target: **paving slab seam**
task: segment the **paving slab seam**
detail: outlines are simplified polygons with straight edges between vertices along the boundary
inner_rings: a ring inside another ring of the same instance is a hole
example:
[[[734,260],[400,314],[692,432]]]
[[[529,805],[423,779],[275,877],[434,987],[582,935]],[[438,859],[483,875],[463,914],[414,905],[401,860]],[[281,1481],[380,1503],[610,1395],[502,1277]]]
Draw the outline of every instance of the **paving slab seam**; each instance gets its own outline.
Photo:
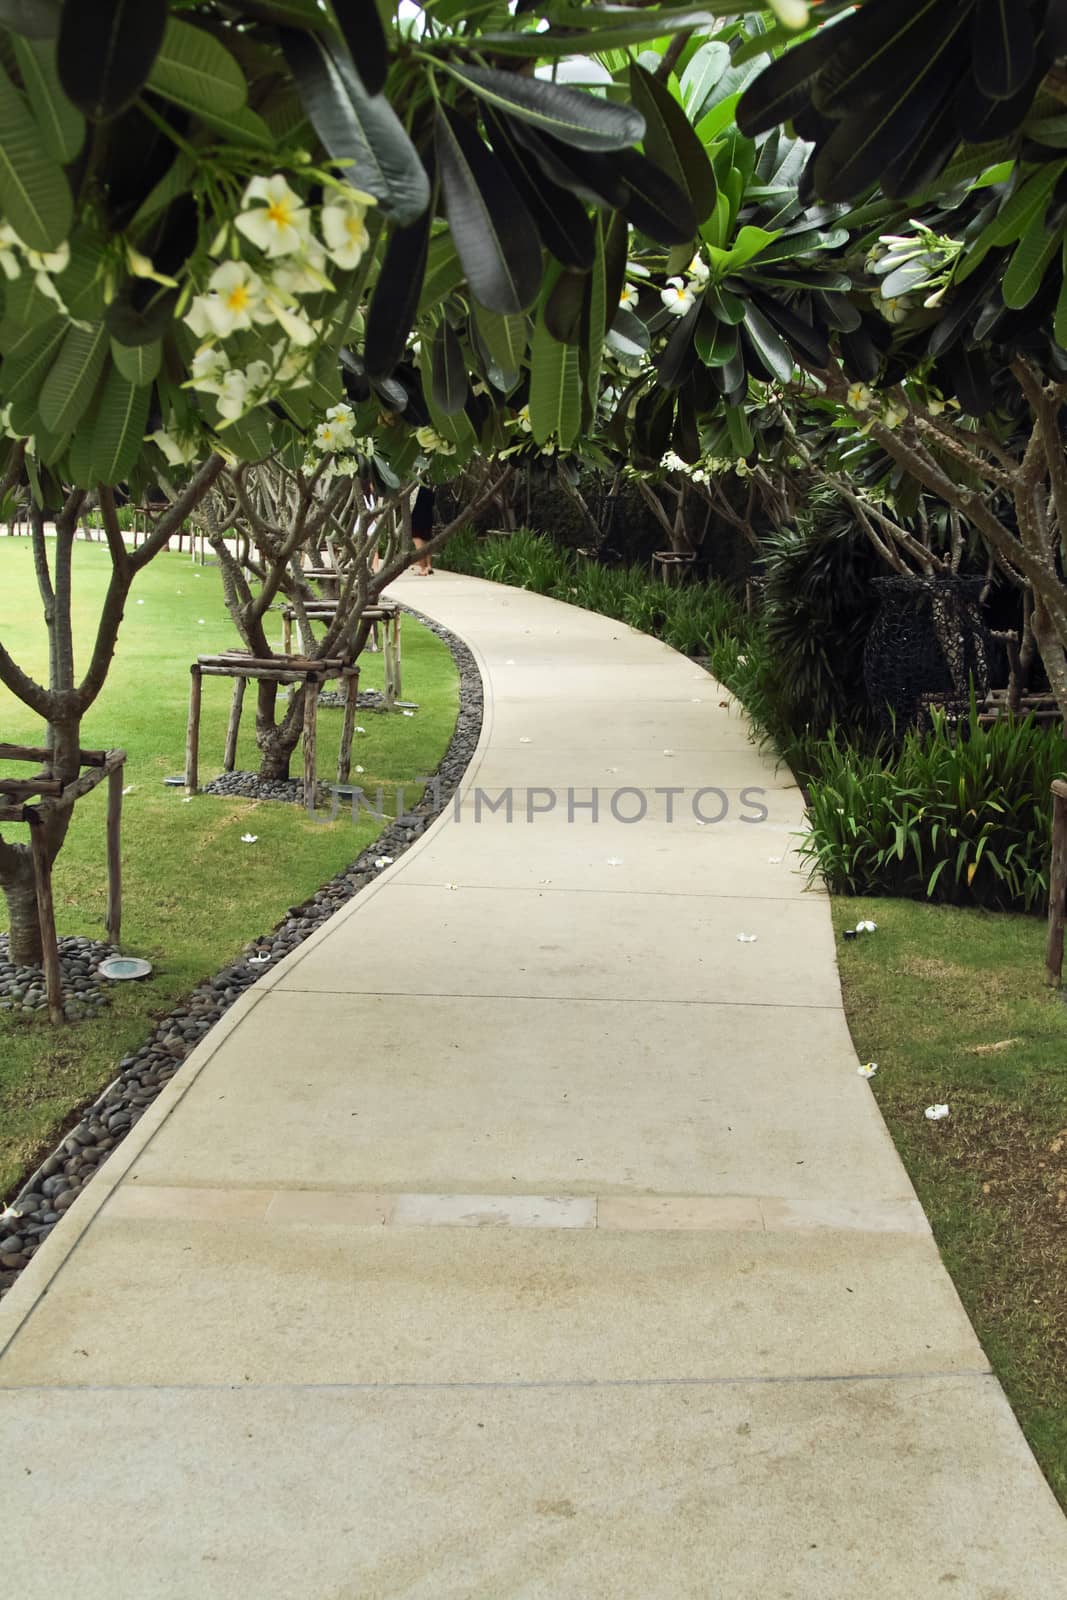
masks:
[[[483,884],[469,885],[458,884],[458,889],[470,888],[480,893],[487,892],[508,894],[518,890],[527,892],[532,889],[548,895],[556,894],[642,898],[708,900],[737,899],[737,895],[723,894],[701,890],[652,890],[644,889],[596,887],[585,888],[544,884],[530,885]],[[756,901],[768,905],[798,903],[797,896],[753,893],[745,896],[746,904]],[[394,885],[399,889],[433,889],[442,887],[439,879],[423,880],[408,877]],[[827,899],[825,890],[808,890],[815,899]]]
[[[902,1372],[832,1373],[744,1376],[713,1378],[663,1377],[644,1379],[584,1379],[343,1382],[283,1382],[119,1384],[89,1384],[11,1385],[0,1382],[0,1394],[115,1393],[121,1394],[190,1393],[339,1393],[493,1391],[646,1390],[678,1388],[710,1389],[838,1384],[852,1385],[901,1382],[942,1384],[952,1381],[988,1383],[996,1378],[991,1368],[906,1371]]]
[[[652,1000],[647,997],[627,995],[607,996],[545,993],[535,994],[495,991],[450,991],[390,990],[379,987],[363,990],[352,988],[341,990],[322,987],[306,989],[287,983],[284,993],[317,996],[352,997],[362,995],[390,998],[411,999],[497,1000],[505,1003],[513,1001],[553,1003],[566,999],[567,1003],[675,1007],[714,1007],[725,1006],[758,1010],[837,1012],[841,1007],[830,1002],[819,1004],[808,1002],[801,1004],[791,1001],[744,1001],[733,999],[695,999],[659,998]]]

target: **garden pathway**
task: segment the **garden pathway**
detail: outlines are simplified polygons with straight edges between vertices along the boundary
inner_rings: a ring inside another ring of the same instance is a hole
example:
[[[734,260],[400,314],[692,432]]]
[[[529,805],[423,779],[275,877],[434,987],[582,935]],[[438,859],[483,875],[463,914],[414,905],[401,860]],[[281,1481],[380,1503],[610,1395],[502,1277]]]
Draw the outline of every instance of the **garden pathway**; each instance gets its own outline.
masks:
[[[605,619],[522,593],[443,573],[396,590],[470,641],[486,678],[486,721],[461,804],[228,1013],[73,1207],[0,1308],[0,1535],[7,1592],[98,1600],[366,1600],[370,1597],[699,1600],[1042,1600],[1064,1591],[1067,1532],[957,1299],[855,1058],[842,1012],[827,900],[805,889],[789,847],[801,814],[798,792],[760,757],[715,682],[662,645]],[[475,818],[475,785],[501,807]],[[597,788],[601,814],[567,806]]]

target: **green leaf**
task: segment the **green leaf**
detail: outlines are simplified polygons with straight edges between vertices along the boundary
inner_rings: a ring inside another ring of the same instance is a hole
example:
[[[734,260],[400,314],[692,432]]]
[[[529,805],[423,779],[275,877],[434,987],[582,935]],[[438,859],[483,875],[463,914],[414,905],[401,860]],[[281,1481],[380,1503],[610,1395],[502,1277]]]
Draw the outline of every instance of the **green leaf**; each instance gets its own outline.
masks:
[[[697,231],[696,219],[688,193],[683,189],[655,163],[636,151],[628,150],[615,154],[614,163],[619,176],[623,178],[630,192],[622,209],[633,225],[658,243],[669,247],[692,241]]]
[[[91,120],[104,120],[115,116],[133,102],[144,86],[163,40],[168,10],[167,0],[97,0],[91,5],[68,0],[63,9],[57,44],[57,67],[60,81],[69,100]]]
[[[646,126],[644,142],[645,153],[668,173],[691,200],[697,223],[703,221],[712,211],[716,203],[717,189],[715,175],[704,148],[681,106],[667,87],[638,64],[633,62],[630,71],[631,90],[635,104],[643,115]]]
[[[1054,334],[1056,342],[1062,350],[1067,350],[1067,238],[1063,246],[1063,258],[1062,267],[1063,279],[1055,313]]]
[[[462,411],[468,398],[467,363],[460,341],[446,318],[442,318],[435,333],[431,353],[430,372],[432,397],[436,406],[447,415],[453,416]]]
[[[387,42],[380,14],[375,0],[330,0],[332,10],[346,42],[361,80],[369,95],[378,95],[384,87],[388,68]]]
[[[404,225],[415,221],[425,210],[430,201],[430,184],[423,162],[386,97],[369,95],[345,53],[333,51],[328,42],[309,34],[288,31],[282,35],[283,50],[297,84],[302,103],[319,138],[334,159],[348,163],[343,176],[357,188],[376,197],[384,214]]]
[[[274,135],[264,120],[247,106],[243,106],[234,111],[224,113],[216,111],[199,113],[200,120],[210,128],[221,134],[228,142],[238,145],[246,145],[268,150],[275,150],[277,142]]]
[[[435,144],[451,233],[474,298],[489,309],[508,315],[524,311],[535,300],[541,276],[542,253],[540,240],[532,221],[497,157],[490,151],[471,124],[448,107],[439,108],[435,121]]]
[[[250,462],[260,461],[270,454],[273,444],[270,422],[264,408],[258,407],[236,421],[227,425],[221,435],[227,450],[232,451],[241,461]]]
[[[660,9],[641,12],[620,6],[605,7],[577,6],[554,8],[552,15],[553,26],[546,31],[509,32],[487,31],[477,35],[478,47],[496,55],[518,55],[548,60],[562,56],[579,55],[647,41],[693,27],[706,27],[714,17],[736,15],[736,6],[729,5],[727,0],[710,0],[703,8]]]
[[[633,107],[622,105],[554,83],[513,73],[453,63],[446,60],[441,64],[451,75],[470,88],[480,98],[499,110],[529,122],[543,131],[576,148],[592,151],[610,151],[625,148],[638,142],[645,133],[644,117]]]
[[[978,0],[974,21],[975,37],[982,45],[973,55],[976,85],[985,97],[998,100],[1007,99],[1022,89],[1034,68],[1035,52],[1035,29],[1031,9],[1018,0]]]
[[[1046,229],[1044,214],[1038,211],[1014,252],[1003,279],[1002,294],[1005,305],[1012,309],[1021,309],[1033,299],[1053,258],[1062,248],[1063,235],[1062,228]]]
[[[111,339],[111,355],[117,369],[128,381],[138,386],[143,386],[153,382],[160,370],[162,355],[162,343],[158,341],[131,347]]]
[[[709,246],[708,251],[713,270],[719,279],[739,270],[773,244],[778,234],[754,226],[746,225],[740,229],[730,250],[721,251]]]
[[[787,345],[767,318],[756,306],[750,303],[747,307],[744,324],[756,353],[773,377],[784,383],[792,377],[795,366],[794,358]]]
[[[247,86],[243,72],[234,57],[208,32],[171,16],[167,23],[162,44],[148,78],[148,87],[169,100],[193,112],[217,115],[237,111],[246,104]]]
[[[52,251],[66,240],[71,227],[73,207],[70,189],[60,165],[46,154],[41,146],[42,136],[24,98],[0,66],[0,212],[27,247],[44,252]]]
[[[416,314],[427,266],[432,207],[428,207],[422,216],[405,228],[394,228],[387,246],[367,316],[364,351],[367,372],[373,377],[388,377],[402,357]],[[451,252],[459,279],[461,275],[458,262]]]
[[[703,114],[705,105],[729,64],[731,57],[730,46],[723,42],[714,40],[703,43],[691,58],[682,75],[680,83],[683,102],[692,120],[697,122]]]
[[[478,335],[502,382],[498,386],[505,392],[510,392],[519,376],[525,356],[529,335],[529,318],[524,314],[505,316],[487,310],[475,302],[473,308],[474,319]]]
[[[562,451],[569,449],[577,437],[581,421],[581,381],[579,351],[576,346],[562,344],[552,337],[545,320],[545,308],[561,270],[552,263],[546,276],[531,347],[530,416],[534,441],[541,446],[556,438]]]
[[[58,33],[61,15],[61,0],[0,0],[0,25],[14,33],[30,39],[54,39]]]
[[[31,405],[35,402],[41,386],[54,361],[68,329],[67,320],[54,315],[49,321],[28,329],[6,354],[0,367],[0,389],[6,402],[12,402],[21,405]]]
[[[599,387],[605,337],[605,321],[607,309],[607,277],[605,257],[603,221],[598,217],[596,224],[596,250],[593,266],[589,275],[586,301],[584,311],[585,377],[587,398],[591,413],[595,415],[599,394]]]
[[[70,326],[58,356],[41,392],[39,406],[41,418],[46,428],[56,434],[71,431],[89,406],[101,374],[107,354],[107,331],[102,321],[89,328]]]
[[[94,426],[91,457],[93,478],[98,483],[110,485],[125,481],[142,452],[152,387],[134,385],[112,366],[104,384]]]
[[[42,143],[47,154],[62,164],[73,161],[80,151],[85,137],[85,121],[62,90],[56,67],[56,46],[51,40],[28,40],[16,37],[13,42],[17,63],[41,132]]]
[[[431,240],[424,279],[418,307],[420,312],[430,309],[448,296],[463,282],[463,268],[456,251],[454,240],[446,231],[438,234]]]

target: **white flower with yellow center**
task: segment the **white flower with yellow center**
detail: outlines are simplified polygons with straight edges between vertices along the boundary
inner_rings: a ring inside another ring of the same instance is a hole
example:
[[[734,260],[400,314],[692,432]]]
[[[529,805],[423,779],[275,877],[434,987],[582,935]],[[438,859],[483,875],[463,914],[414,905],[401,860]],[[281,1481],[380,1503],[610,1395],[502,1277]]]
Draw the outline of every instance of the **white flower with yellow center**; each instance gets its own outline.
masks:
[[[623,286],[619,302],[620,307],[626,309],[632,309],[637,306],[639,295],[639,289],[633,284],[627,281]]]
[[[881,420],[885,426],[891,429],[897,428],[906,420],[908,413],[907,407],[899,401],[890,401],[883,412]]]
[[[661,299],[664,306],[672,315],[683,316],[692,308],[695,299],[693,288],[685,283],[682,278],[677,276],[667,279],[667,285],[661,292]]]
[[[871,390],[863,383],[857,382],[848,387],[846,401],[850,409],[860,411],[867,410],[871,405],[873,397]]]
[[[197,296],[184,320],[199,338],[212,334],[223,338],[235,332],[251,330],[255,313],[262,311],[263,287],[262,279],[245,263],[231,260],[218,267],[209,281],[209,294]]]
[[[217,404],[220,417],[228,421],[237,420],[249,407],[248,381],[245,373],[239,369],[233,369],[227,373],[220,386],[217,397]]]
[[[898,324],[906,321],[912,309],[912,301],[906,296],[881,298],[877,306],[885,319],[892,324]]]
[[[327,259],[325,252],[316,240],[310,239],[305,250],[301,256],[284,262],[272,270],[271,284],[285,295],[311,294],[330,290],[333,286],[325,271]]]
[[[302,251],[307,243],[310,231],[310,213],[282,175],[276,174],[269,178],[257,176],[250,181],[242,198],[242,210],[235,220],[237,229],[269,257],[279,257]]]
[[[520,430],[525,433],[532,433],[532,424],[530,413],[529,404],[522,406],[518,411],[516,417],[516,421]]]
[[[698,252],[691,261],[687,270],[691,278],[701,285],[707,282],[710,272],[709,266]]]
[[[328,255],[342,270],[350,270],[356,267],[369,245],[370,239],[365,220],[368,207],[374,204],[374,198],[354,189],[350,189],[332,197],[321,209],[321,228]]]

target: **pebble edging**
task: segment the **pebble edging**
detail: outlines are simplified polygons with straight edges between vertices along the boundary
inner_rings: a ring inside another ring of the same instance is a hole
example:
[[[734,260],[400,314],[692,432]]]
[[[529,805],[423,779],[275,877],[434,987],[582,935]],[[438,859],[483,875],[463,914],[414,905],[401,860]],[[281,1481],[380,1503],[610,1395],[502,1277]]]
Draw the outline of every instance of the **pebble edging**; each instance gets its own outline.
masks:
[[[84,1020],[110,1002],[109,985],[98,977],[97,970],[102,961],[119,953],[115,946],[89,938],[68,936],[58,940],[64,1010],[68,1021]],[[12,1010],[32,1013],[48,1008],[43,968],[36,965],[17,965],[9,959],[9,937],[0,933],[0,1010]]]
[[[271,932],[247,944],[242,957],[196,988],[189,997],[158,1024],[145,1045],[120,1061],[116,1078],[91,1105],[0,1214],[0,1300],[106,1158],[142,1116],[199,1041],[249,987],[384,870],[383,858],[396,859],[444,808],[464,775],[480,736],[483,711],[482,679],[466,644],[447,629],[410,608],[403,608],[449,646],[460,676],[460,706],[452,739],[420,806],[392,824],[350,864],[301,905],[293,907]],[[94,947],[90,957],[77,957],[93,970],[110,950],[89,940],[64,940],[75,948]],[[267,955],[267,963],[248,959]]]

